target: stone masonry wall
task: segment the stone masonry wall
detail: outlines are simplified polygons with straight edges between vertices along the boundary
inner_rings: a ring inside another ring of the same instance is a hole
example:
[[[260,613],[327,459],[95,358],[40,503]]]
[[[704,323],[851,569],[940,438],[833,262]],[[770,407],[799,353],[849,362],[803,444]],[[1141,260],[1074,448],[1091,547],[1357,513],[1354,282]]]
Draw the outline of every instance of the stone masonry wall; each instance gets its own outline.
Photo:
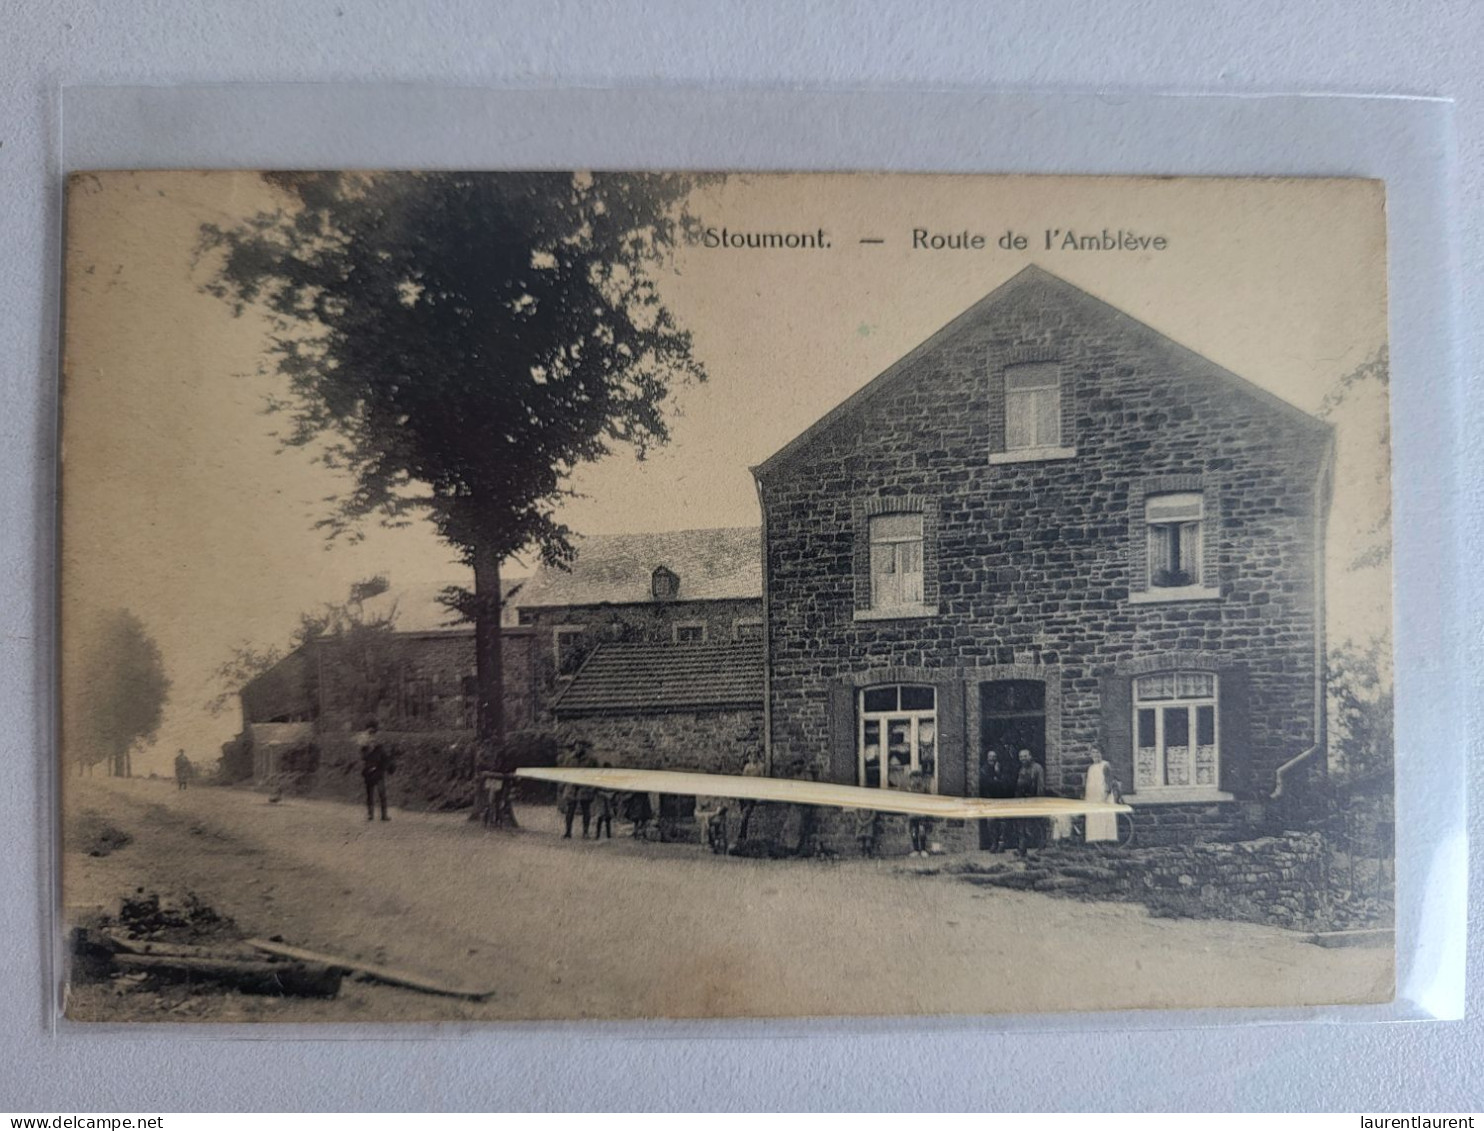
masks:
[[[761,753],[763,729],[761,708],[732,710],[591,716],[564,719],[559,727],[564,740],[584,739],[591,744],[593,763],[622,767],[729,774],[739,774],[749,755]]]
[[[329,732],[356,732],[367,717],[378,716],[383,728],[409,732],[472,730],[474,706],[466,691],[466,681],[476,673],[473,632],[443,632],[439,633],[396,633],[377,643],[375,655],[360,655],[335,640],[321,645],[325,660],[317,666],[320,691],[320,729]],[[507,733],[533,725],[539,708],[536,683],[534,636],[529,629],[503,628],[502,662]]]
[[[975,792],[975,681],[1039,673],[1060,700],[1059,720],[1048,717],[1047,775],[1051,788],[1075,792],[1100,741],[1104,711],[1131,713],[1131,702],[1102,703],[1103,677],[1197,660],[1202,666],[1239,669],[1250,684],[1250,731],[1235,749],[1236,703],[1223,704],[1223,766],[1233,771],[1226,785],[1240,798],[1266,797],[1278,766],[1316,741],[1316,649],[1323,620],[1315,587],[1320,478],[1327,451],[1324,429],[1212,372],[1213,366],[1058,280],[1026,284],[983,319],[909,361],[905,377],[865,399],[788,458],[759,470],[766,516],[773,765],[812,765],[823,779],[850,780],[843,764],[829,765],[831,689],[869,672],[962,680],[967,713],[956,792]],[[936,541],[923,585],[937,605],[932,616],[894,620],[859,619],[860,507],[895,498],[932,501]],[[1151,604],[1129,600],[1143,586],[1142,500],[1146,491],[1175,489],[1199,488],[1206,500],[1206,584],[1219,588],[1219,598]],[[1075,457],[1003,463],[991,458],[1002,441],[1005,366],[1029,359],[1058,361],[1063,397],[1063,444]]]
[[[974,870],[964,877],[971,882],[1091,899],[1123,900],[1146,903],[1157,915],[1224,918],[1268,922],[1295,928],[1318,925],[1330,891],[1328,852],[1319,833],[1289,833],[1236,842],[1187,844],[1146,849],[1121,849],[1093,846],[1052,849],[1042,853],[1023,869],[1010,863]]]

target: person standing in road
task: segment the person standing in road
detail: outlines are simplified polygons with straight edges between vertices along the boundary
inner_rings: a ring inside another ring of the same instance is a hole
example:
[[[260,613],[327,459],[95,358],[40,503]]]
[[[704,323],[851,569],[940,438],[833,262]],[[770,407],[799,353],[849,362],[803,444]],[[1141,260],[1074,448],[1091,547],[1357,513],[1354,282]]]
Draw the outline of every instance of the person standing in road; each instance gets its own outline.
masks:
[[[933,821],[931,817],[920,815],[910,815],[908,823],[913,856],[925,858],[930,855],[931,836],[933,828]],[[924,794],[931,793],[931,781],[927,774],[918,769],[909,773],[907,789],[911,793]]]
[[[381,821],[388,821],[386,778],[394,771],[390,749],[379,738],[379,725],[375,719],[368,721],[361,738],[361,772],[366,790],[367,821],[375,819],[375,802],[379,800]]]
[[[596,791],[591,786],[567,783],[562,786],[561,794],[564,816],[564,839],[570,839],[575,816],[580,808],[582,820],[582,835],[585,840],[589,836],[592,802]],[[574,768],[591,768],[590,747],[586,741],[579,740],[568,758],[564,759],[564,764]]]
[[[187,790],[192,771],[192,766],[184,750],[180,748],[174,760],[174,769],[178,790]]]
[[[1022,747],[1018,754],[1019,768],[1015,786],[1015,797],[1020,798],[1045,796],[1045,771],[1033,759],[1029,750]],[[1017,855],[1023,858],[1042,843],[1044,831],[1042,818],[1017,818]]]
[[[756,798],[743,798],[740,802],[740,825],[738,835],[738,842],[748,839],[751,820],[758,803]],[[764,777],[765,768],[762,756],[754,751],[748,757],[741,770],[742,777]]]
[[[1007,751],[999,752],[992,748],[986,751],[980,770],[980,796],[997,800],[1006,800],[1013,796],[1018,773],[1018,769]],[[1003,818],[998,818],[987,821],[986,835],[988,852],[999,853],[1008,848],[1013,837],[1013,822]]]
[[[617,806],[617,796],[614,791],[607,789],[594,790],[593,802],[595,821],[593,836],[595,840],[612,838],[612,827],[613,813]],[[611,764],[606,762],[601,765],[603,769],[611,768]]]

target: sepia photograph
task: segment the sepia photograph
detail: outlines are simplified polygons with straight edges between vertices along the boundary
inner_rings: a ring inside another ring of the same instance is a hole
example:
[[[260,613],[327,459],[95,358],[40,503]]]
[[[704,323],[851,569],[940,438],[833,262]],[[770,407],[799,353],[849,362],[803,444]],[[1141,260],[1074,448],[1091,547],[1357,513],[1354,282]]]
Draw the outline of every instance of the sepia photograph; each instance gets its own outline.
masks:
[[[1377,180],[896,174],[178,170],[75,173],[67,180],[61,414],[59,780],[66,1017],[79,1022],[395,1022],[1004,1014],[1365,1004],[1394,998],[1394,758],[1385,185]]]

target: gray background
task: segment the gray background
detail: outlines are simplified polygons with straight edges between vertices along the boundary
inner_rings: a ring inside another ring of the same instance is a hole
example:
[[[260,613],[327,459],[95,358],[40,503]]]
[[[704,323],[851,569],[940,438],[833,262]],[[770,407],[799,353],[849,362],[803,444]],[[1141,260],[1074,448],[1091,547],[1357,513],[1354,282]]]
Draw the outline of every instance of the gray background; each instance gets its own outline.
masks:
[[[1460,265],[1460,372],[1472,375],[1477,354],[1481,16],[1471,5],[1133,3],[789,5],[350,3],[136,3],[96,13],[89,4],[24,1],[7,9],[0,46],[0,195],[8,222],[0,228],[0,376],[3,386],[0,567],[13,582],[0,591],[0,688],[8,724],[0,735],[0,829],[10,866],[0,876],[5,945],[0,947],[0,1108],[32,1110],[785,1106],[832,1107],[1467,1109],[1481,1107],[1481,1026],[1476,1022],[1341,1027],[1310,1022],[1200,1030],[992,1031],[969,1025],[694,1029],[440,1031],[449,1040],[217,1040],[173,1034],[48,1034],[36,970],[48,935],[34,893],[48,875],[37,826],[45,790],[35,702],[45,691],[47,526],[37,522],[53,460],[44,390],[54,359],[56,181],[62,84],[341,80],[479,85],[830,84],[1227,91],[1298,90],[1440,94],[1459,99],[1455,231],[1403,269],[1413,281],[1448,247]],[[1447,627],[1460,639],[1478,639],[1477,605],[1467,578],[1449,607],[1415,605],[1414,614],[1440,629],[1436,685],[1413,700],[1434,707],[1478,681],[1478,648],[1469,642],[1467,669],[1453,664]],[[1477,561],[1479,444],[1470,440],[1457,486],[1438,480],[1452,510],[1416,505],[1398,533],[1463,530],[1466,562]],[[1446,447],[1447,412],[1414,401],[1413,448]],[[1456,745],[1460,712],[1440,705],[1444,725],[1417,732]],[[184,131],[180,153],[207,155],[224,142]],[[1480,422],[1478,394],[1469,389],[1461,418],[1467,438]],[[1356,153],[1367,149],[1378,119],[1355,114]],[[1134,151],[1149,138],[1109,131],[1110,152]],[[1430,142],[1413,160],[1430,167],[1443,148]],[[1410,461],[1408,483],[1421,486],[1426,459]]]

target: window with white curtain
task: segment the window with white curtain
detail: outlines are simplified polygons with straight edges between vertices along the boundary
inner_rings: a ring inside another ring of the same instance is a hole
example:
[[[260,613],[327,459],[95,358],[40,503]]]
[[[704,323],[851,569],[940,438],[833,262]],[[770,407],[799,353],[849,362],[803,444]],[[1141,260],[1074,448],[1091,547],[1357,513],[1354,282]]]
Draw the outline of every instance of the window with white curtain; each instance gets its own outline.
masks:
[[[1147,583],[1150,588],[1171,588],[1201,585],[1202,581],[1202,543],[1203,499],[1200,493],[1187,492],[1151,495],[1145,499],[1145,523],[1147,531]]]
[[[1148,792],[1168,788],[1219,788],[1218,698],[1217,675],[1208,672],[1174,671],[1141,676],[1134,681],[1135,792]]]

